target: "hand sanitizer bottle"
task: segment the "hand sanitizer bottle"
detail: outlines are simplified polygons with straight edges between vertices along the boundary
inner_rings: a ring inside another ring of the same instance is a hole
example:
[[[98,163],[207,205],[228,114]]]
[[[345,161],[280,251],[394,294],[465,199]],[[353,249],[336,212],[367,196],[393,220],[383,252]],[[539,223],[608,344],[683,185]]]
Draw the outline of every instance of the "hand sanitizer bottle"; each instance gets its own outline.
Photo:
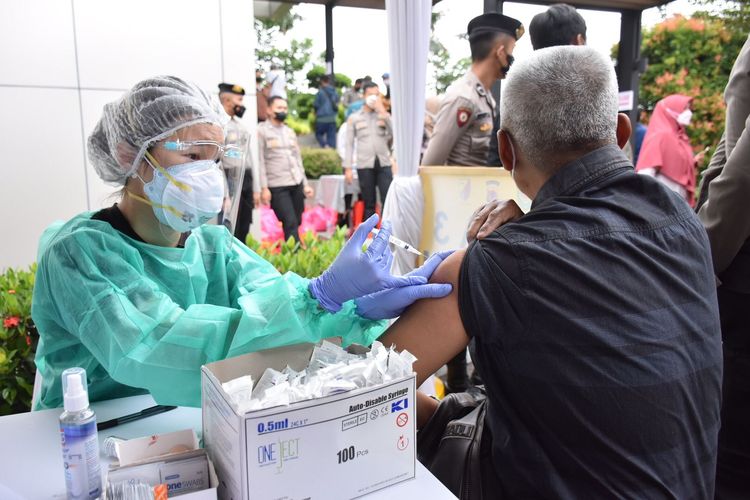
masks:
[[[64,402],[64,411],[60,417],[60,430],[62,445],[67,495],[67,499],[95,499],[102,496],[101,473],[99,458],[99,447],[95,413],[89,408],[86,374],[84,368],[69,368],[62,373],[62,382]]]

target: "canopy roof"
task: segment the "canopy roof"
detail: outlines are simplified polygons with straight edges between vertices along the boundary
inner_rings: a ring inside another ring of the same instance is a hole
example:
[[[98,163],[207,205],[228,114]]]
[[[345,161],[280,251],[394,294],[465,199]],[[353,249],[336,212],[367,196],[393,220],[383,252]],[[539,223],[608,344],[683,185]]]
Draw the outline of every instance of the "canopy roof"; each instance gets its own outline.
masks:
[[[272,1],[262,0],[255,0],[255,13],[260,17],[272,17],[278,10],[288,6],[283,4],[297,4],[306,3],[324,5],[378,9],[385,9],[385,0],[276,0]],[[577,7],[598,10],[644,10],[652,7],[664,5],[672,0],[575,0],[564,2]],[[533,3],[547,5],[559,3],[559,0],[529,0],[520,3]],[[432,0],[433,5],[441,0]]]

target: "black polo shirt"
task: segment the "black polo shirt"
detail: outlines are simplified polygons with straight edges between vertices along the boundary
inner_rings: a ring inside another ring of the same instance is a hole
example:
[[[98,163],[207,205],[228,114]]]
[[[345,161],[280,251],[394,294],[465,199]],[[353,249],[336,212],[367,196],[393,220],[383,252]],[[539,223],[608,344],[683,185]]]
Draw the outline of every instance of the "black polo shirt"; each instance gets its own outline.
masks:
[[[493,464],[504,498],[713,498],[722,368],[720,329],[713,270],[707,236],[697,217],[684,201],[650,177],[638,175],[618,147],[607,145],[563,167],[541,188],[528,214],[469,247],[460,272],[459,305],[463,323],[474,344],[474,357],[488,392]]]

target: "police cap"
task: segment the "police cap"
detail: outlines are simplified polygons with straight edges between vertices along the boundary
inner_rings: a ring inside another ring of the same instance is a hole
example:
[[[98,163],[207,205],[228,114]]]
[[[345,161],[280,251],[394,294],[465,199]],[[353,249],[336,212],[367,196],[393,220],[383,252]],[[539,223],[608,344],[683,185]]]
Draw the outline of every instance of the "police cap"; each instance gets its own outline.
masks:
[[[467,30],[470,41],[472,37],[487,33],[506,33],[518,40],[525,32],[523,24],[519,21],[513,18],[497,13],[488,13],[476,17],[469,22]]]
[[[227,92],[243,96],[245,95],[245,91],[242,86],[226,83],[220,83],[218,86],[220,94],[221,93]]]

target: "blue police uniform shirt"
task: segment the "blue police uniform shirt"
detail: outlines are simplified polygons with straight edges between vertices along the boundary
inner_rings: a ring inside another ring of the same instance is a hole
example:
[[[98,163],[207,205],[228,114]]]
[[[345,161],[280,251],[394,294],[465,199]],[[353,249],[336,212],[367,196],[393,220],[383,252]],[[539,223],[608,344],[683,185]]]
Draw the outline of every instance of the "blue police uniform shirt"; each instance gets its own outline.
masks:
[[[718,307],[708,239],[701,224],[686,202],[649,177],[637,175],[622,151],[613,144],[596,150],[560,169],[540,190],[528,214],[469,247],[459,275],[459,307],[463,323],[473,343],[474,361],[486,384],[489,402],[488,420],[492,435],[492,468],[500,487],[499,498],[713,498],[719,424],[722,360]]]

